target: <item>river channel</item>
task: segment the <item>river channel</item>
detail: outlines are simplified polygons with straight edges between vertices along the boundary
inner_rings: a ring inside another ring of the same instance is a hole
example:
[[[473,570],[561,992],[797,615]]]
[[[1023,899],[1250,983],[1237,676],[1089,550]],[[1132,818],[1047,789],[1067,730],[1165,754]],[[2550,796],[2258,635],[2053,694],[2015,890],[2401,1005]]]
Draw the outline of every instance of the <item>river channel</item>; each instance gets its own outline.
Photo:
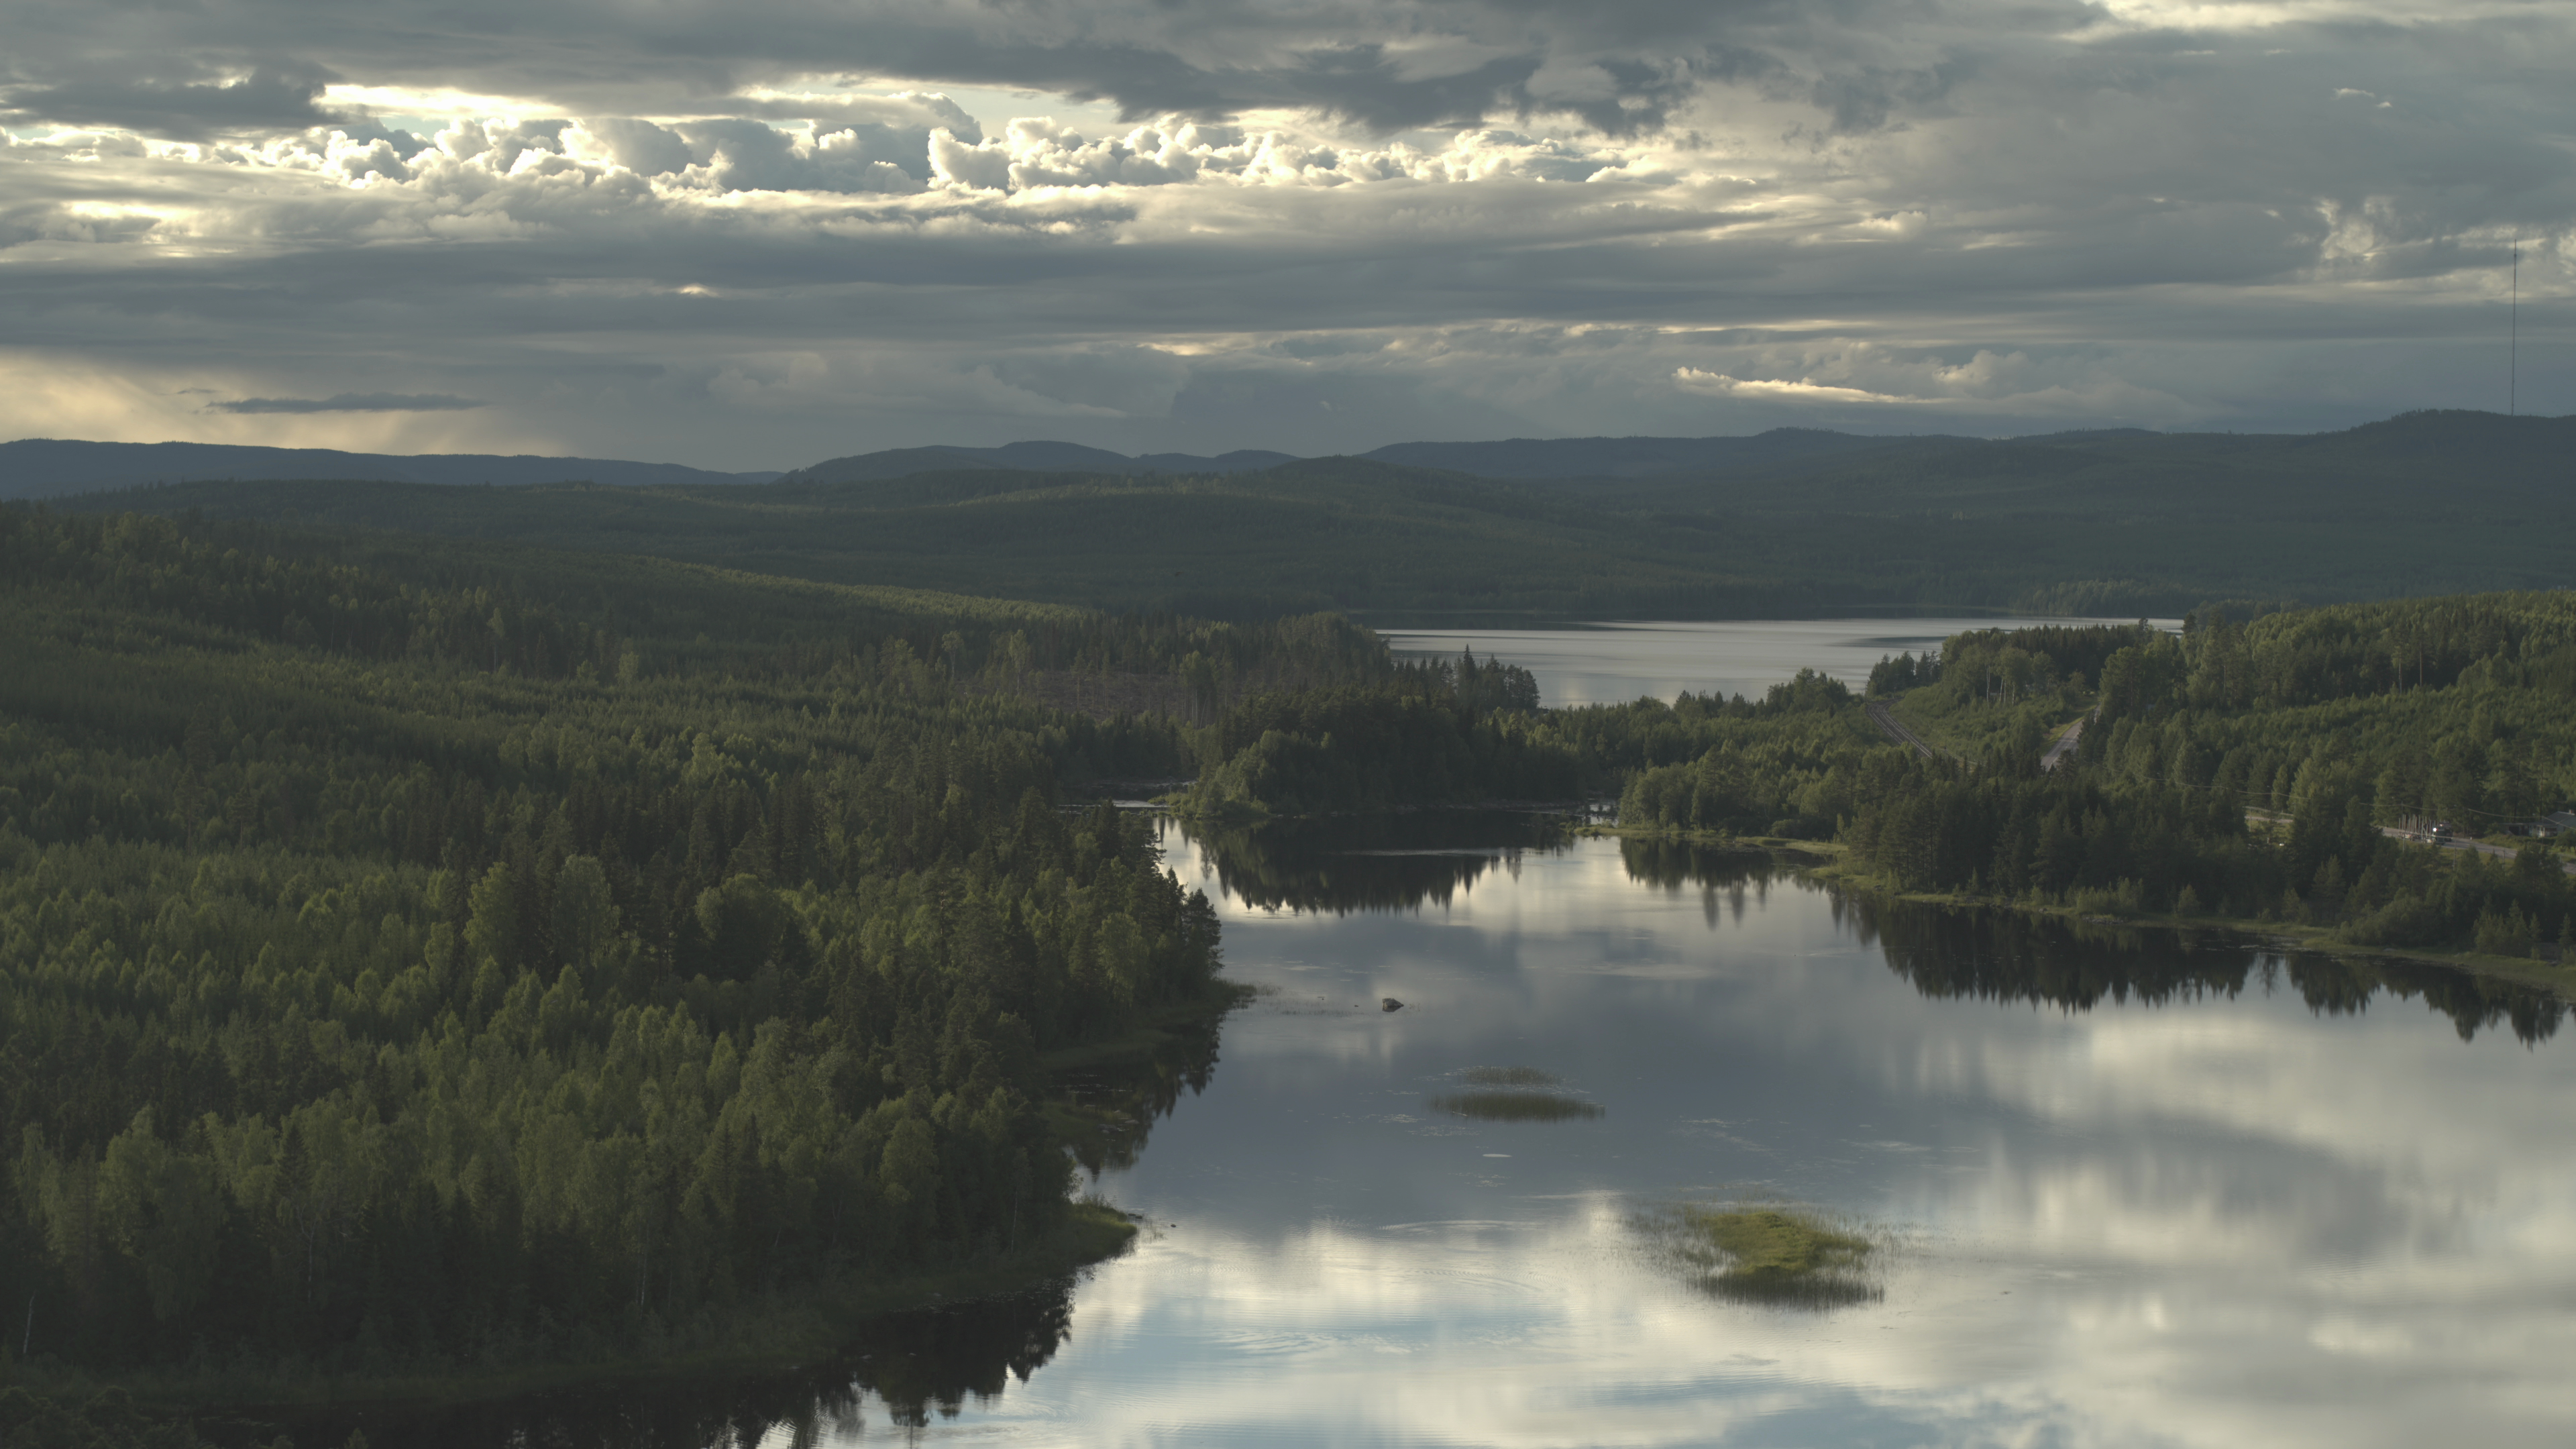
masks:
[[[1083,1150],[1094,1190],[1152,1224],[1128,1256],[1013,1298],[902,1316],[834,1362],[724,1387],[601,1390],[444,1419],[417,1442],[699,1446],[930,1443],[1041,1445],[2557,1445],[2576,1439],[2576,1062],[2554,1000],[2426,967],[2348,965],[2213,934],[2129,930],[1866,900],[1830,891],[1774,857],[1576,836],[1544,816],[1452,811],[1205,835],[1166,821],[1167,862],[1223,913],[1228,974],[1260,994],[1149,1064],[1079,1078],[1073,1090],[1131,1118]],[[1866,1281],[1838,1298],[1782,1302],[1723,1292],[1674,1261],[1653,1223],[1677,1203],[1794,1203],[1871,1240]],[[1562,1120],[1494,1120],[1453,1110],[1481,1067],[1553,1077]],[[371,1423],[379,1449],[417,1436]]]

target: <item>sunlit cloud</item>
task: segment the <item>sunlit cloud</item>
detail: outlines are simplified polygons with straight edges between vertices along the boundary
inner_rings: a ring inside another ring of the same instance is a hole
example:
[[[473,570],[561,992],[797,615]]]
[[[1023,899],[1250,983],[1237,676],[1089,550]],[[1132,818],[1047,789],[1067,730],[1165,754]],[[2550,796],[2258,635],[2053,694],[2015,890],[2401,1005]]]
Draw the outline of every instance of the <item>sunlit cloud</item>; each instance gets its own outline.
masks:
[[[1793,381],[1746,379],[1685,367],[1674,370],[1675,384],[1687,390],[1715,396],[1765,401],[1919,406],[1942,400],[1873,392],[1857,388],[1819,384],[1808,378]]]
[[[1193,9],[1099,0],[1082,17],[904,1],[857,11],[788,0],[666,6],[648,40],[621,11],[576,0],[488,14],[473,0],[430,37],[355,11],[314,27],[258,0],[172,15],[149,55],[82,11],[60,31],[28,32],[0,67],[0,288],[18,345],[80,372],[151,355],[244,397],[489,396],[450,420],[468,435],[554,437],[564,452],[642,451],[717,466],[789,466],[883,444],[1010,441],[1034,423],[1118,449],[1348,451],[1413,437],[1751,431],[1792,419],[1874,430],[2015,425],[2334,426],[2413,406],[2484,406],[2513,236],[2522,236],[2526,397],[2576,407],[2576,360],[2551,307],[2576,292],[2575,104],[2537,79],[2576,64],[2576,20],[2529,7],[2430,8],[2403,23],[2354,4],[2123,5],[2057,14],[1987,0],[1933,11],[1867,0],[1857,9],[1292,2]],[[191,413],[169,424],[194,437],[245,416],[296,442],[328,415]]]

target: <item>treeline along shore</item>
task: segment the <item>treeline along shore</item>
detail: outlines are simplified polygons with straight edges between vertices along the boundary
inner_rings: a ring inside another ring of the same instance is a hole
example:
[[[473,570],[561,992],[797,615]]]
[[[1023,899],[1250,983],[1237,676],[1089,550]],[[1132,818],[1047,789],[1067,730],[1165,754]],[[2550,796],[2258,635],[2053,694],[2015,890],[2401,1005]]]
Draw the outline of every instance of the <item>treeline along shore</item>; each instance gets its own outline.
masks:
[[[1527,671],[1489,659],[1400,664],[1373,634],[1332,613],[1229,622],[777,578],[676,561],[412,535],[0,507],[0,1373],[0,1426],[127,1422],[63,1405],[111,1383],[166,1405],[503,1385],[716,1354],[817,1303],[890,1303],[917,1287],[1049,1272],[1110,1249],[1125,1230],[1075,1198],[1076,1167],[1048,1114],[1049,1066],[1227,1001],[1216,912],[1165,868],[1142,820],[1089,799],[1100,781],[1188,780],[1166,803],[1228,827],[1403,807],[1615,798],[1624,831],[1815,843],[1855,887],[2106,914],[2252,921],[2533,970],[2576,932],[2569,878],[2546,843],[2501,859],[2391,837],[2433,820],[2496,837],[2576,797],[2576,605],[2564,594],[2503,594],[2276,612],[2207,607],[2177,636],[2139,626],[1972,633],[1880,669],[1870,688],[1935,754],[1892,741],[1845,685],[1809,670],[1753,699],[1709,696],[1548,710]],[[2080,743],[2043,770],[2050,739],[2081,719]]]

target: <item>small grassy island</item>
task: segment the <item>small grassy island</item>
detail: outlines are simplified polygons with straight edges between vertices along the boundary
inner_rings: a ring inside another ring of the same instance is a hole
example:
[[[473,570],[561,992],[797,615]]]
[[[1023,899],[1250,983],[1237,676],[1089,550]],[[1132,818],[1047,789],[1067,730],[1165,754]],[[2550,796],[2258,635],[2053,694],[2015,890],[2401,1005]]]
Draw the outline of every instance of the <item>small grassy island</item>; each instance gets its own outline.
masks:
[[[1883,1295],[1869,1274],[1877,1247],[1869,1238],[1838,1226],[1811,1210],[1785,1204],[1735,1203],[1719,1205],[1684,1205],[1642,1218],[1639,1224],[1658,1253],[1705,1291],[1728,1300],[1769,1306],[1827,1308],[1874,1300]]]
[[[1605,1115],[1602,1106],[1557,1090],[1563,1083],[1555,1074],[1527,1066],[1469,1068],[1457,1074],[1460,1081],[1477,1090],[1432,1096],[1428,1105],[1449,1114],[1474,1120],[1497,1122],[1552,1122],[1595,1119]]]
[[[1594,1119],[1605,1114],[1600,1105],[1552,1092],[1521,1090],[1488,1090],[1439,1096],[1431,1099],[1431,1106],[1448,1113],[1474,1120],[1500,1122],[1551,1122]]]

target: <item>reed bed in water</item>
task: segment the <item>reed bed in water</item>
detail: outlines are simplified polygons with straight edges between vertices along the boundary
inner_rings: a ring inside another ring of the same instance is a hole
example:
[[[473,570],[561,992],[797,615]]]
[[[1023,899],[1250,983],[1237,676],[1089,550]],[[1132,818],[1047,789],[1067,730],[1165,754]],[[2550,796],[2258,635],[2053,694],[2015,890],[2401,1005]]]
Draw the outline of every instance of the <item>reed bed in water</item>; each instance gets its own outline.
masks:
[[[1478,1091],[1431,1098],[1432,1107],[1460,1116],[1482,1121],[1519,1122],[1550,1122],[1596,1118],[1604,1116],[1604,1108],[1587,1101],[1544,1091]]]
[[[1825,1309],[1878,1300],[1885,1295],[1870,1273],[1879,1247],[1868,1237],[1813,1210],[1788,1204],[1685,1204],[1645,1215],[1637,1221],[1660,1256],[1703,1290],[1726,1300],[1773,1306]]]
[[[1561,1078],[1552,1073],[1529,1066],[1475,1066],[1456,1072],[1456,1078],[1468,1086],[1485,1089],[1433,1097],[1431,1107],[1473,1120],[1503,1122],[1551,1122],[1597,1118],[1605,1114],[1601,1106],[1552,1089],[1561,1087]]]

